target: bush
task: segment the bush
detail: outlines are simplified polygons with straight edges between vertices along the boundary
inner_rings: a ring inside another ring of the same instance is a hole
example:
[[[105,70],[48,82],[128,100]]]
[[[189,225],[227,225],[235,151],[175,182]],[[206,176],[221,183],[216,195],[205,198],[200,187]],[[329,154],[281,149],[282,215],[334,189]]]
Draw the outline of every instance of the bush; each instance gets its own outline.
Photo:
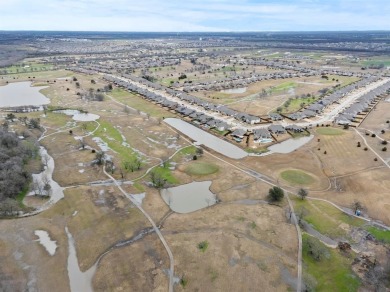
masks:
[[[389,143],[385,140],[383,140],[382,143],[383,145],[387,145]]]
[[[365,146],[364,151],[367,151],[369,149],[366,147]]]
[[[284,196],[284,191],[279,187],[275,186],[270,189],[269,190],[269,199],[272,201],[280,201],[282,200]]]
[[[382,151],[386,152],[387,151],[387,147],[383,147],[382,150]]]
[[[200,251],[205,252],[207,249],[209,244],[208,241],[203,241],[199,243],[198,244],[198,248]]]
[[[371,137],[376,137],[376,134],[372,133],[374,134],[371,134]]]

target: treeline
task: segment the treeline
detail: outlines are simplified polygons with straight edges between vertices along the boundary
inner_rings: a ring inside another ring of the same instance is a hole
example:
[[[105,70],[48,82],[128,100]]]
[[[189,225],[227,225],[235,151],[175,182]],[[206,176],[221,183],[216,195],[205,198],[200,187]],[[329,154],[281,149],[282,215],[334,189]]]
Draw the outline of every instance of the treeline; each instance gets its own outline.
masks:
[[[13,199],[26,188],[31,179],[31,174],[26,170],[25,166],[29,160],[37,155],[38,151],[38,147],[35,145],[27,141],[21,141],[15,133],[11,133],[4,129],[0,129],[0,202],[8,198]]]

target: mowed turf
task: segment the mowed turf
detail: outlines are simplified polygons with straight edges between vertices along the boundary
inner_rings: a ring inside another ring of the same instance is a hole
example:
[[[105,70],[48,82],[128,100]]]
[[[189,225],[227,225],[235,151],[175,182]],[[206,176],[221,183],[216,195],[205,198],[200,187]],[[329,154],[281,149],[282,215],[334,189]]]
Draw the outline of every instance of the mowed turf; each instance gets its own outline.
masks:
[[[216,165],[204,162],[196,162],[192,163],[186,167],[185,172],[191,175],[207,175],[215,173],[219,170],[218,166],[216,166]]]
[[[314,277],[317,283],[315,291],[357,291],[360,285],[360,280],[352,271],[350,266],[353,260],[353,255],[344,255],[338,251],[330,249],[320,243],[329,253],[329,257],[320,261],[317,261],[310,255],[307,243],[309,236],[305,232],[303,235],[303,260],[306,273],[307,273]]]
[[[304,171],[291,169],[292,170],[287,170],[283,171],[280,175],[282,179],[292,184],[299,185],[309,185],[315,182],[315,179],[310,175],[305,172]]]
[[[344,134],[344,131],[340,129],[336,128],[326,127],[321,127],[323,128],[319,128],[315,131],[319,134],[324,135],[340,135]]]

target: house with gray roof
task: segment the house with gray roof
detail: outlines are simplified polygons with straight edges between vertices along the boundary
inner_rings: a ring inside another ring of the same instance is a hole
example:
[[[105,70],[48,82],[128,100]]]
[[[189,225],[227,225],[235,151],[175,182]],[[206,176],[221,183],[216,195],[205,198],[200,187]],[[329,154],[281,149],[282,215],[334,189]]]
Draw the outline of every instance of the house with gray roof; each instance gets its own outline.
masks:
[[[268,128],[269,131],[274,134],[282,134],[286,133],[286,131],[284,127],[280,125],[276,125],[272,124],[274,125],[270,125]]]

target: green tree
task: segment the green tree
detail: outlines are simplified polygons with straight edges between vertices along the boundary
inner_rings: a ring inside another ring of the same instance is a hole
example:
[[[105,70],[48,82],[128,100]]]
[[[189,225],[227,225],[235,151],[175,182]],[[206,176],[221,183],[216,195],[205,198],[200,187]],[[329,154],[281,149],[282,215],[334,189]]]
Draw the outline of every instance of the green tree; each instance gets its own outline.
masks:
[[[275,186],[270,189],[269,190],[269,199],[272,201],[280,201],[282,200],[284,196],[284,191],[279,187]]]
[[[152,183],[155,188],[159,189],[163,188],[166,184],[166,180],[162,175],[162,174],[155,170],[152,170],[150,173],[150,178]]]

